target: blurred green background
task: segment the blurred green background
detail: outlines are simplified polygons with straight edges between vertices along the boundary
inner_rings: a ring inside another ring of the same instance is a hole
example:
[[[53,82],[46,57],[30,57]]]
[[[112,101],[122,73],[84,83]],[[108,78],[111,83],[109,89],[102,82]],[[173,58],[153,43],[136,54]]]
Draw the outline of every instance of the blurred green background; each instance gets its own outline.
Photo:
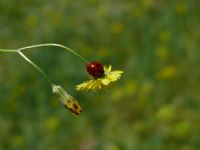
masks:
[[[0,150],[59,150],[63,149],[72,150],[196,150],[200,149],[200,42],[200,4],[199,0],[99,0],[57,0],[53,1],[43,0],[0,0],[0,48],[18,48],[31,45],[50,42],[63,44],[70,47],[89,60],[98,60],[105,64],[112,64],[114,69],[121,69],[125,72],[120,80],[112,88],[102,92],[88,93],[75,91],[74,86],[89,78],[85,70],[85,64],[75,56],[56,47],[28,50],[24,53],[43,69],[55,83],[63,86],[70,94],[75,96],[84,110],[77,119],[54,97],[48,83],[42,75],[15,53],[0,53]]]

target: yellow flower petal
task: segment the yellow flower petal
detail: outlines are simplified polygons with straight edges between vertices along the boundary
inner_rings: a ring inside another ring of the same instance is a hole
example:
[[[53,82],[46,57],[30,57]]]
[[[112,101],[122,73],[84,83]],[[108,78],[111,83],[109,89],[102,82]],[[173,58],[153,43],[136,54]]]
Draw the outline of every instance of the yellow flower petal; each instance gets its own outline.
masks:
[[[109,73],[108,77],[111,81],[112,82],[116,81],[120,78],[122,73],[124,72],[122,71],[112,71],[114,72],[110,72],[110,75]]]
[[[112,67],[113,66],[109,65],[108,70],[108,72],[111,72]]]
[[[108,85],[109,85],[111,81],[110,82],[109,78],[103,78],[105,79],[101,79],[103,80],[101,81],[103,85],[107,86]]]

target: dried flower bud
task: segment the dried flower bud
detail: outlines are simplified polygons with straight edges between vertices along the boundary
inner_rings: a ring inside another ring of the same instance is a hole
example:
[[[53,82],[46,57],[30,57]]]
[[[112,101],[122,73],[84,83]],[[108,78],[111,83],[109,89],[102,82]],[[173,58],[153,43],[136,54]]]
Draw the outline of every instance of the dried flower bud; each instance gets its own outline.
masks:
[[[82,111],[80,106],[76,100],[70,95],[60,86],[56,85],[52,85],[53,91],[54,96],[58,98],[64,105],[64,107],[65,107],[70,111],[76,116],[78,116],[80,113]]]

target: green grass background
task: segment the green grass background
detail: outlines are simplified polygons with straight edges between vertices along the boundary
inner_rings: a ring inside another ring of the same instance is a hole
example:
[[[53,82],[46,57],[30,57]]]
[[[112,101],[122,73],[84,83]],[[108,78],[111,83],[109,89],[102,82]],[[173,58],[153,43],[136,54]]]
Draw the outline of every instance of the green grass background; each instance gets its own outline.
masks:
[[[100,92],[90,93],[76,92],[74,86],[89,78],[85,70],[85,65],[79,58],[56,47],[28,50],[24,53],[43,69],[55,83],[61,85],[78,100],[82,107],[83,111],[79,117],[75,118],[52,94],[51,88],[43,76],[16,54],[0,53],[0,150],[122,150],[200,150],[200,17],[200,0],[67,0],[57,0],[53,1],[43,0],[0,0],[0,48],[18,48],[30,45],[50,42],[63,44],[70,47],[89,60],[98,60],[105,64],[112,64],[114,69],[125,70],[122,78],[110,89]]]

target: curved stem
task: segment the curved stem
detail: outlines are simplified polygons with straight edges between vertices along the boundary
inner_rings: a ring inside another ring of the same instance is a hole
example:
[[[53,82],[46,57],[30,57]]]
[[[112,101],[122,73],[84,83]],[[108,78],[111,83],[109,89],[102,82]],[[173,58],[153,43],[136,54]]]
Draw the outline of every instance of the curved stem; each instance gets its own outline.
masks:
[[[51,43],[47,43],[45,44],[41,44],[29,46],[20,48],[18,50],[22,51],[23,50],[34,48],[39,47],[47,47],[51,46],[58,47],[62,48],[72,53],[83,60],[83,61],[88,62],[86,59],[77,53],[72,49],[63,45],[59,44]]]
[[[39,67],[28,58],[19,50],[16,52],[21,56],[29,63],[35,68],[46,78],[50,85],[52,85],[53,84],[45,72]]]
[[[72,49],[63,45],[59,44],[51,43],[45,43],[47,44],[43,44],[33,45],[29,46],[16,49],[0,49],[0,53],[1,52],[7,53],[5,52],[13,53],[17,53],[22,57],[35,68],[46,78],[51,85],[52,85],[52,82],[51,81],[45,72],[33,62],[22,53],[21,51],[28,49],[40,47],[51,47],[49,46],[59,47],[64,49],[70,52],[78,57],[85,62],[89,62],[86,59],[77,53]]]

